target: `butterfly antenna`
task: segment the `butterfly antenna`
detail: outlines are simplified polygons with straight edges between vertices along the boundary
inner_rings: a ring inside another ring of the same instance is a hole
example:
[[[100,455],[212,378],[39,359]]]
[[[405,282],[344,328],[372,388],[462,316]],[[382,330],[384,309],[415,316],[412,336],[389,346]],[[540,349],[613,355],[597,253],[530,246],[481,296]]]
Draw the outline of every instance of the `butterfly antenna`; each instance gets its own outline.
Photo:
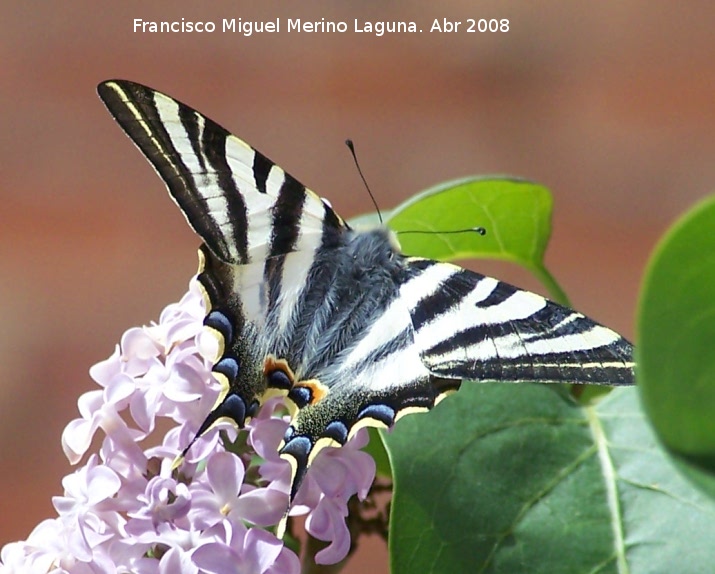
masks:
[[[380,224],[383,224],[383,219],[380,210],[376,201],[369,187],[360,167],[356,154],[353,142],[351,139],[346,139],[345,143],[349,149],[351,153],[355,163],[357,169],[360,176],[375,207],[379,218]]]
[[[447,234],[476,233],[484,237],[487,233],[485,228],[480,226],[470,228],[451,230],[411,230],[397,231],[396,234],[436,234],[438,235]]]
[[[465,229],[447,229],[443,231],[442,230],[422,229],[408,229],[404,231],[397,231],[398,235],[402,235],[408,233],[422,233],[428,235],[448,235],[452,233],[477,233],[483,236],[487,234],[487,230],[480,226],[478,227],[468,227]]]

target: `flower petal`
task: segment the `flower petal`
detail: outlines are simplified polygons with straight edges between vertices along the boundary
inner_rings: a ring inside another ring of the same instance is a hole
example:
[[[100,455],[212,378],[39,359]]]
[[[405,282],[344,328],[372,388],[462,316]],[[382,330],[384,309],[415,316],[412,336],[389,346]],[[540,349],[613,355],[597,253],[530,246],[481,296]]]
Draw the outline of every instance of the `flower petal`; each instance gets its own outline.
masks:
[[[222,504],[226,504],[236,499],[239,493],[244,476],[244,467],[242,462],[239,457],[228,452],[219,452],[212,455],[209,459],[206,466],[206,473],[209,484],[216,495],[222,502]]]
[[[243,562],[237,551],[221,543],[208,543],[201,546],[194,551],[191,556],[194,563],[201,569],[211,574],[225,574],[228,572],[242,572],[238,565]]]
[[[245,520],[257,525],[264,526],[274,525],[279,522],[288,508],[289,497],[288,493],[274,488],[256,488],[240,496],[234,506],[235,514]]]

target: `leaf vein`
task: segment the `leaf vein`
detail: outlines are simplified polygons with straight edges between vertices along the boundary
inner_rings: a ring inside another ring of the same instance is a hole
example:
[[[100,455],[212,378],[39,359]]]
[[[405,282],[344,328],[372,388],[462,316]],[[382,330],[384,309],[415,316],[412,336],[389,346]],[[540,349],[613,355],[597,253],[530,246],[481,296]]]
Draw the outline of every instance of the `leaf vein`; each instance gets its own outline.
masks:
[[[630,570],[625,556],[624,527],[622,520],[617,483],[617,474],[610,455],[608,441],[603,428],[594,407],[586,407],[585,410],[597,450],[606,489],[607,501],[611,516],[611,523],[614,539],[614,548],[616,556],[617,570],[619,574],[629,574]]]

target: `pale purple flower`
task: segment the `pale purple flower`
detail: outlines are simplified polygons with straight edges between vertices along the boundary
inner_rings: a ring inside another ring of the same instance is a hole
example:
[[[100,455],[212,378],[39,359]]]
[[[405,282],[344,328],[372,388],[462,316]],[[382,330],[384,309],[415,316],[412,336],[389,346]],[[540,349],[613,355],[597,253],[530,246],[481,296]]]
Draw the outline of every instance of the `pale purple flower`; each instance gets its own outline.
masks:
[[[225,519],[234,520],[242,520],[265,526],[274,525],[281,519],[288,505],[288,497],[286,493],[272,488],[252,487],[243,484],[245,473],[243,464],[240,458],[228,452],[217,452],[207,460],[205,472],[191,484],[192,502],[191,514],[192,522],[199,527],[209,527]]]
[[[367,429],[361,429],[340,449],[327,448],[317,456],[306,478],[306,485],[302,488],[297,501],[313,509],[306,520],[305,529],[313,536],[321,540],[330,541],[330,545],[316,554],[315,561],[319,564],[330,564],[338,562],[346,556],[350,548],[350,533],[344,521],[348,514],[347,502],[355,492],[361,500],[365,499],[375,478],[376,467],[374,459],[368,454],[359,450],[366,445],[369,440]]]
[[[123,524],[123,518],[107,504],[119,490],[121,483],[119,477],[108,467],[100,465],[97,455],[92,455],[86,466],[67,476],[62,481],[65,491],[64,496],[53,497],[53,504],[68,532],[67,542],[69,551],[80,561],[89,562],[93,557],[95,548],[118,534]]]
[[[193,556],[194,563],[203,570],[211,574],[226,574],[228,564],[231,572],[249,572],[253,574],[300,574],[300,563],[296,555],[285,548],[280,541],[268,532],[255,528],[248,529],[240,524],[236,524],[232,531],[228,544],[216,543],[208,543],[201,546],[194,551]]]
[[[136,499],[143,506],[137,511],[127,513],[132,518],[126,526],[127,532],[139,532],[148,529],[149,525],[156,530],[161,523],[173,524],[187,515],[191,507],[191,497],[188,486],[169,477],[155,476],[147,482],[145,493]],[[142,522],[149,522],[143,526]]]
[[[177,547],[172,547],[163,555],[159,562],[158,569],[158,574],[198,574],[199,570],[193,560],[191,553]]]
[[[68,531],[59,519],[47,519],[38,524],[25,541],[12,543],[5,545],[0,553],[1,564],[0,572],[48,572],[57,567],[71,567],[76,561],[68,550],[68,545],[63,542]]]
[[[281,404],[280,399],[276,397],[266,402],[262,407],[257,416],[253,418],[247,426],[249,431],[249,442],[263,461],[260,467],[259,471],[263,479],[270,482],[276,488],[282,488],[287,496],[290,490],[290,467],[286,460],[282,459],[278,453],[278,448],[290,423],[286,419],[275,414]]]
[[[103,402],[101,391],[91,391],[82,395],[78,402],[80,412],[84,418],[72,420],[64,430],[62,436],[62,447],[69,461],[74,464],[78,462],[89,447],[96,431],[101,428],[105,433],[105,442],[109,441],[114,444],[127,456],[139,463],[142,457],[141,450],[136,443],[145,437],[144,433],[136,429],[130,429],[117,411],[114,404]]]
[[[90,454],[85,465],[63,479],[64,495],[52,498],[59,517],[41,522],[25,541],[6,545],[0,554],[0,572],[43,572],[81,574],[125,573],[146,574],[184,573],[193,574],[233,571],[275,574],[296,573],[300,570],[299,558],[270,532],[259,527],[276,526],[287,510],[291,467],[276,452],[289,423],[278,398],[269,400],[242,432],[227,423],[218,424],[195,442],[177,472],[172,467],[173,460],[191,440],[220,391],[210,371],[217,352],[216,340],[203,330],[204,302],[195,280],[188,293],[163,311],[158,324],[127,330],[112,355],[89,370],[99,388],[84,393],[78,400],[80,418],[70,421],[62,435],[62,447],[71,464],[77,464],[86,454],[98,430],[104,434],[98,454]],[[315,459],[290,514],[308,514],[306,528],[313,536],[332,543],[315,558],[321,564],[341,561],[350,549],[350,537],[345,521],[348,500],[354,493],[364,499],[376,472],[372,458],[359,450],[368,440],[363,430],[340,449],[325,449]],[[219,434],[222,429],[231,442],[246,432],[239,455],[225,450]],[[157,419],[168,419],[174,423],[159,437]]]
[[[0,572],[4,574],[17,573],[54,573],[89,574],[110,573],[117,570],[111,560],[98,547],[90,557],[90,561],[83,561],[74,554],[72,544],[69,539],[73,533],[60,518],[44,520],[34,529],[26,541],[7,544],[0,553]]]

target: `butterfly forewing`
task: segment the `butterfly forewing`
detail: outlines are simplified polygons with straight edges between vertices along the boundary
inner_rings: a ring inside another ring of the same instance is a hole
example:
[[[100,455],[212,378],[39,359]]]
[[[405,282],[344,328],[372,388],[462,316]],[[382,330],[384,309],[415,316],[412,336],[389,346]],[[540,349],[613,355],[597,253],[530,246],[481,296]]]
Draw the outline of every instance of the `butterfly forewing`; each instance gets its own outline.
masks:
[[[313,250],[319,246],[326,226],[339,230],[345,224],[321,199],[264,156],[217,124],[191,108],[165,95],[135,83],[117,80],[102,83],[98,88],[99,94],[116,120],[156,169],[190,224],[217,257],[228,263],[243,264],[298,250]]]
[[[506,283],[448,264],[414,258],[408,262],[409,278],[401,287],[400,296],[409,306],[413,324],[415,344],[426,367],[435,375],[481,381],[488,380],[507,382],[553,382],[595,384],[633,384],[632,346],[615,332],[574,311],[552,302],[536,294],[516,288]]]
[[[625,384],[633,383],[632,346],[624,339],[580,314],[499,281],[447,264],[402,256],[385,228],[356,233],[321,199],[257,151],[193,109],[169,97],[141,85],[118,80],[101,83],[98,92],[114,117],[157,170],[189,222],[205,243],[198,280],[206,292],[209,306],[205,324],[218,335],[221,350],[213,372],[225,386],[220,401],[200,429],[202,433],[219,417],[231,417],[241,426],[271,388],[284,392],[297,409],[280,450],[293,464],[292,501],[312,460],[324,445],[341,445],[362,425],[390,427],[401,415],[431,408],[465,379],[476,380]]]

